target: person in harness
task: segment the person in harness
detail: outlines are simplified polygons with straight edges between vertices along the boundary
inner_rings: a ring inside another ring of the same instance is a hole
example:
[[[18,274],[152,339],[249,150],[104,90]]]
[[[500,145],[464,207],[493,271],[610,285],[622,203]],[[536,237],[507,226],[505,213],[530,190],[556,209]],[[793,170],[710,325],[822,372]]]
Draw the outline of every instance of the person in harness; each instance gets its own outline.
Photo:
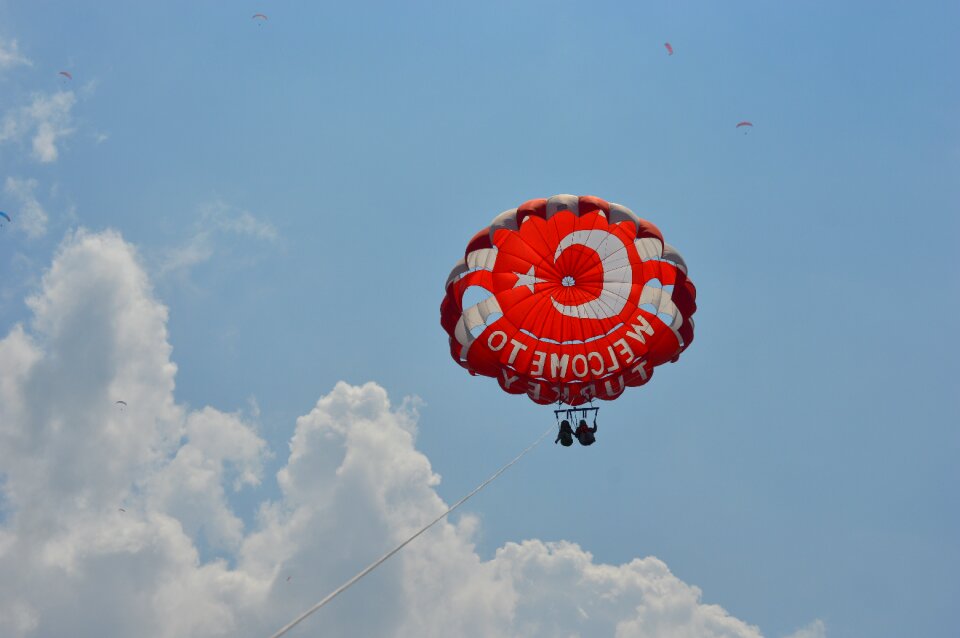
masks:
[[[581,445],[586,446],[592,445],[596,441],[595,436],[597,429],[596,421],[594,418],[594,424],[592,428],[588,426],[585,419],[581,419],[576,430],[575,435]]]
[[[574,434],[573,430],[568,420],[564,419],[561,423],[559,432],[555,440],[555,444],[559,441],[563,446],[567,447],[572,446]]]

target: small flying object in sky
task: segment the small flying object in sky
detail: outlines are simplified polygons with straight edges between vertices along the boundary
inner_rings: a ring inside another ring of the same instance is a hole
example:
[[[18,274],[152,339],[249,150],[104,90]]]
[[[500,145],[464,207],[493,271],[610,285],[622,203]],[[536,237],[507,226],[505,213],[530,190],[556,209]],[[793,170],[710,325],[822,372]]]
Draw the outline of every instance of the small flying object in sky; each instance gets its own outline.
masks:
[[[264,14],[260,13],[257,13],[252,16],[252,20],[256,20],[261,24],[263,22],[268,20],[268,16]]]
[[[2,211],[0,211],[0,218],[4,218],[8,224],[12,222],[12,220],[8,214]]]
[[[669,42],[665,42],[664,45],[668,53],[667,54],[672,56],[674,51],[672,46]]]
[[[737,129],[744,128],[744,134],[746,134],[749,129],[753,127],[753,126],[752,122],[746,121],[740,121],[736,126]]]
[[[74,79],[73,78],[71,73],[67,71],[61,71],[57,74],[70,80]]]
[[[126,511],[123,507],[117,509],[121,512],[126,512]]]

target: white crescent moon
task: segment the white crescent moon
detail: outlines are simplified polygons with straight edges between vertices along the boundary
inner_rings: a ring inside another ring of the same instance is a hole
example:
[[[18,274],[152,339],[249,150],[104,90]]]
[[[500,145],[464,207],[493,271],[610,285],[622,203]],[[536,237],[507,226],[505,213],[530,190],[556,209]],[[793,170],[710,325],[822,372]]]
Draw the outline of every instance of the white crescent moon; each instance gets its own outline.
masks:
[[[565,315],[578,318],[605,319],[618,315],[626,305],[632,285],[632,270],[626,246],[620,238],[608,232],[599,230],[578,230],[567,235],[560,241],[555,254],[555,261],[559,258],[563,251],[574,245],[581,245],[595,251],[599,256],[603,270],[603,283],[600,296],[580,305],[564,305],[551,298],[553,304],[557,311]]]

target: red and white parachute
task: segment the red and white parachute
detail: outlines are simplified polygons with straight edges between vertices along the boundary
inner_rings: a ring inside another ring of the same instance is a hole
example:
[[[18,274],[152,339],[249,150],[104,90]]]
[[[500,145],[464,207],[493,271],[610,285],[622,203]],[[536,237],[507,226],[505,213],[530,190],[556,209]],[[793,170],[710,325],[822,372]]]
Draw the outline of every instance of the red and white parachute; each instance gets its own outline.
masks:
[[[535,199],[502,213],[469,241],[464,256],[450,272],[441,309],[441,324],[448,334],[452,358],[472,374],[495,377],[506,392],[526,395],[539,404],[561,402],[575,407],[594,398],[613,400],[627,387],[645,384],[656,366],[677,359],[693,340],[696,289],[687,276],[687,266],[677,250],[665,243],[657,227],[620,205],[592,196],[557,195],[548,199]]]

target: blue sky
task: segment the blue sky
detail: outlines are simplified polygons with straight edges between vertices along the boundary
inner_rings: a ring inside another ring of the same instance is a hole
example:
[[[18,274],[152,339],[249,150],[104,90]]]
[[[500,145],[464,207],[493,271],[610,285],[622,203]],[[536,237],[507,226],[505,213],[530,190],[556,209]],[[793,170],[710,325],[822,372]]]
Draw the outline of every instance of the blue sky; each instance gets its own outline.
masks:
[[[284,2],[0,3],[0,41],[29,61],[0,69],[0,117],[20,118],[37,97],[70,93],[53,160],[31,153],[31,131],[0,137],[0,208],[16,218],[31,200],[49,217],[45,229],[31,236],[15,223],[0,230],[0,336],[33,316],[23,299],[36,292],[58,246],[72,228],[113,229],[135,247],[160,301],[167,306],[178,402],[251,414],[272,451],[263,483],[229,497],[241,518],[252,526],[258,504],[273,495],[295,421],[340,381],[381,384],[395,404],[408,394],[422,398],[417,445],[443,480],[437,493],[451,503],[537,437],[553,418],[549,410],[502,392],[493,380],[471,377],[452,362],[438,320],[443,281],[469,238],[501,210],[556,193],[591,194],[628,206],[657,225],[683,253],[698,289],[697,337],[681,360],[601,410],[597,446],[587,450],[543,446],[468,505],[480,520],[476,546],[484,559],[509,540],[570,540],[608,564],[654,555],[732,614],[777,637],[820,618],[829,636],[948,636],[957,627],[952,609],[960,593],[957,355],[951,335],[960,297],[957,256],[960,153],[958,7],[954,2],[796,3],[437,2],[321,4]],[[747,135],[733,127],[744,118],[756,125]]]

